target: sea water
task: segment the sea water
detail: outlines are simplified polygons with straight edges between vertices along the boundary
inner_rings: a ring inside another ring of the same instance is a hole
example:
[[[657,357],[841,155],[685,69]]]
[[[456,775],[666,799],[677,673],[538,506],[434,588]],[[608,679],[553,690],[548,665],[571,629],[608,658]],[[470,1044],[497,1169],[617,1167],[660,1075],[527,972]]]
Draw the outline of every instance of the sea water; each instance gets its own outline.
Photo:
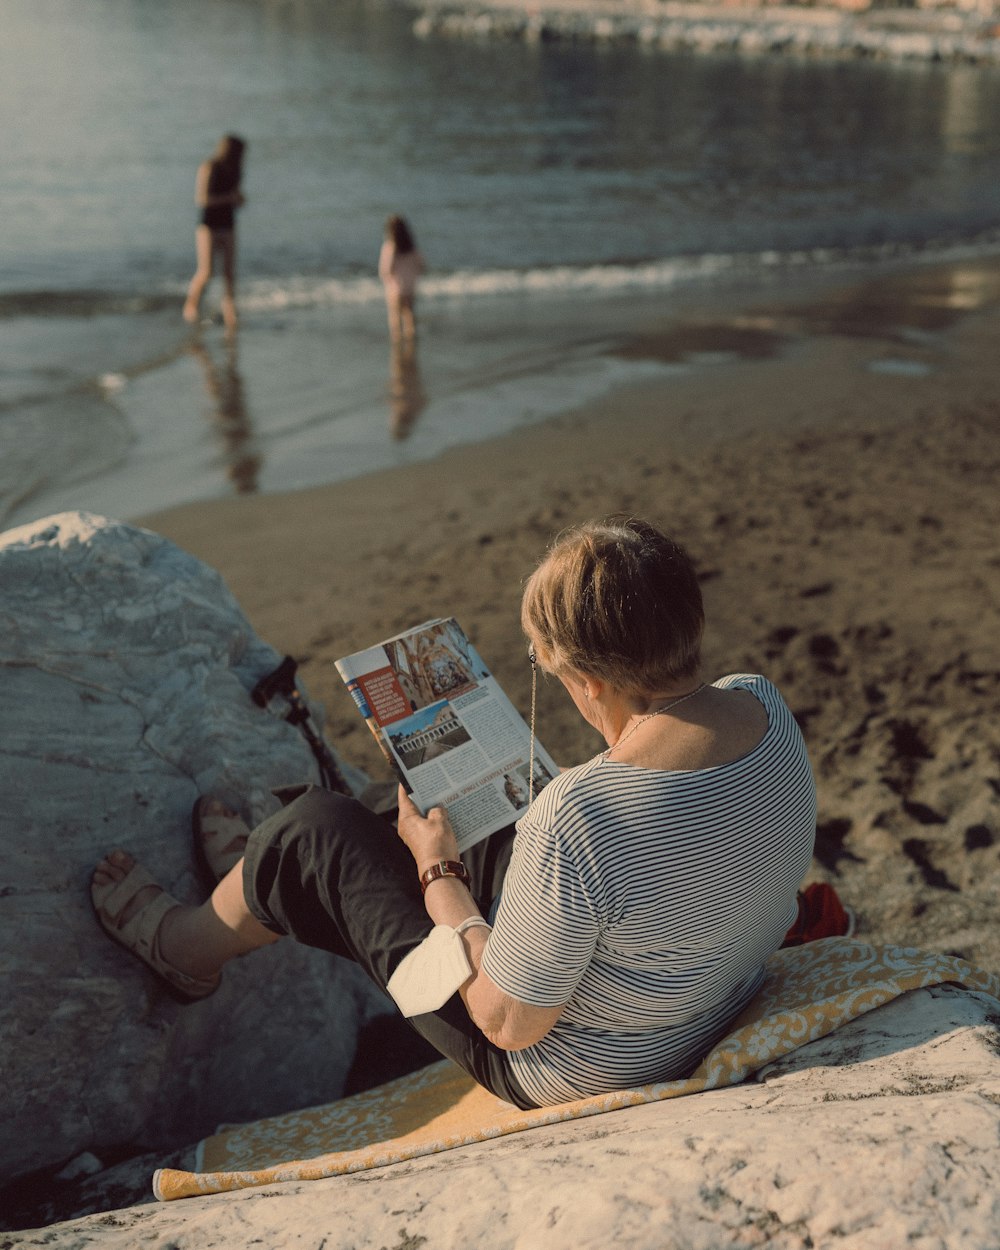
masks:
[[[610,350],[628,333],[732,282],[785,282],[788,273],[998,245],[1000,71],[980,67],[662,54],[638,47],[419,38],[405,4],[358,0],[4,0],[0,52],[0,109],[5,120],[3,229],[0,233],[0,521],[12,524],[72,506],[128,517],[185,500],[312,485],[431,455],[456,442],[485,438],[574,405],[620,381],[676,366],[624,359]],[[246,206],[239,215],[240,333],[228,339],[216,322],[218,285],[205,298],[206,326],[190,330],[178,315],[193,264],[194,172],[226,130],[247,138]],[[420,291],[420,338],[414,353],[390,352],[375,264],[387,213],[408,216],[430,267]]]

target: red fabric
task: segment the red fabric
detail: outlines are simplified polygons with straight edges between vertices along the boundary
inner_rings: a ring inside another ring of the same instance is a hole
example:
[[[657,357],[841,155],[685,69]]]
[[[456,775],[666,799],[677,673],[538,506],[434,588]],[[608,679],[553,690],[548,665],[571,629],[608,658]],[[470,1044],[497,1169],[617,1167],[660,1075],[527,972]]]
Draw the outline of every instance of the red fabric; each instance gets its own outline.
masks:
[[[853,928],[853,919],[841,902],[833,887],[825,883],[813,883],[798,893],[798,917],[786,936],[782,946],[795,946],[826,937],[849,935]]]

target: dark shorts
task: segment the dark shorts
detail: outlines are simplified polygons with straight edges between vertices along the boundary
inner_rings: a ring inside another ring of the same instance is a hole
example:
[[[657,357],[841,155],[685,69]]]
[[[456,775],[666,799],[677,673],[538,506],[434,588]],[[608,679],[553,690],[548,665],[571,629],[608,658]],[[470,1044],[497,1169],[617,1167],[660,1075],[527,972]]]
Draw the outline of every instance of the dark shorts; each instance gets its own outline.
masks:
[[[232,205],[215,205],[204,208],[199,216],[199,224],[206,225],[212,232],[232,232],[235,228],[235,212]]]
[[[244,896],[253,915],[268,929],[357,962],[382,989],[403,957],[426,937],[433,926],[425,908],[412,856],[390,823],[353,799],[309,785],[276,792],[286,806],[252,831],[244,858]],[[458,993],[437,1011],[413,1017],[408,1023],[444,1056],[456,1062],[479,1083],[504,1100],[524,1109],[536,1105],[519,1087],[509,1071],[505,1052],[489,1042],[471,1019]],[[473,897],[484,916],[500,890],[512,848],[514,829],[512,825],[477,844],[462,857],[471,877]]]

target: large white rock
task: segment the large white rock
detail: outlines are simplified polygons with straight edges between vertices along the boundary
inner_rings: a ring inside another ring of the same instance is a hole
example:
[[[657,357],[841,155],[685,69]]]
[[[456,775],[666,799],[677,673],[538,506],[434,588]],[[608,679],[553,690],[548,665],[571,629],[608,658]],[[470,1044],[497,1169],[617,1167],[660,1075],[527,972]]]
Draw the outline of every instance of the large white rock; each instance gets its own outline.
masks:
[[[912,992],[762,1070],[757,1082],[541,1128],[370,1172],[161,1204],[139,1205],[4,1238],[4,1246],[78,1250],[99,1244],[102,1250],[221,1250],[257,1244],[276,1250],[304,1247],[476,1250],[717,1250],[766,1246],[774,1250],[898,1250],[997,1250],[1000,1211],[1000,1009],[991,997],[946,986]]]
[[[252,702],[249,691],[282,657],[258,639],[217,573],[152,532],[80,513],[66,513],[0,535],[0,1178],[112,1146],[187,1143],[223,1119],[249,1118],[338,1096],[353,1055],[358,1024],[387,1003],[351,964],[284,942],[228,969],[220,992],[202,1004],[179,1008],[134,959],[106,937],[95,922],[87,889],[93,864],[117,844],[134,852],[177,897],[190,901],[204,897],[191,860],[190,810],[198,793],[215,792],[237,804],[253,822],[278,807],[270,787],[318,777],[314,758],[296,728]],[[349,780],[359,790],[366,779],[352,769]]]

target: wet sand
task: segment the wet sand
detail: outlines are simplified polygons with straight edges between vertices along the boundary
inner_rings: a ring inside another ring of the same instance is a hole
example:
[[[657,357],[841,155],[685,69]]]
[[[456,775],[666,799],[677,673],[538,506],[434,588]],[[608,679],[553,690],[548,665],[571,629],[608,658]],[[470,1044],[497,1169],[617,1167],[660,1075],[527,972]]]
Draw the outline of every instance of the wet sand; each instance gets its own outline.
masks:
[[[708,311],[650,325],[618,348],[634,358],[699,361],[706,367],[660,378],[490,442],[454,449],[434,460],[298,493],[245,497],[185,506],[143,520],[220,570],[261,636],[301,660],[304,682],[327,708],[329,740],[380,778],[386,772],[333,666],[338,657],[433,615],[457,615],[518,706],[528,708],[529,672],[517,618],[520,584],[551,538],[566,524],[620,510],[642,514],[677,535],[696,557],[707,603],[706,676],[751,669],[776,680],[804,728],[819,786],[819,831],[813,877],[832,881],[858,914],[860,935],[958,953],[989,968],[1000,968],[1000,930],[995,922],[1000,860],[997,643],[1000,607],[998,463],[1000,420],[995,354],[1000,322],[1000,263],[978,259],[853,278],[797,300],[765,290],[736,312]],[[557,759],[571,765],[603,746],[554,683],[542,683],[538,735]]]

